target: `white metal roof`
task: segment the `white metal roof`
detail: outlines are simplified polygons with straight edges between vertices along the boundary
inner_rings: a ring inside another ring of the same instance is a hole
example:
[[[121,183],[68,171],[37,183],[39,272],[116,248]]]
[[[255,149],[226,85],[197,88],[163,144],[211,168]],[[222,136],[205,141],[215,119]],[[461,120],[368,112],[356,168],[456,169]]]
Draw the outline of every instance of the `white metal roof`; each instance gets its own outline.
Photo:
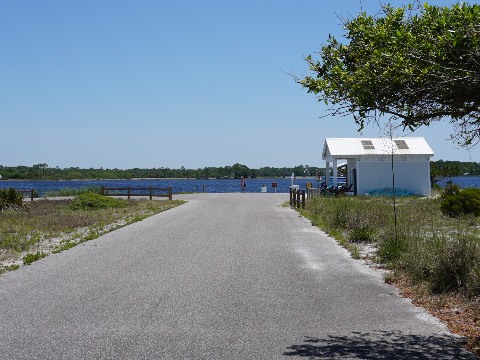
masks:
[[[392,154],[399,155],[423,155],[434,156],[433,151],[423,137],[404,137],[402,138],[326,138],[323,150],[322,157],[325,160],[334,157],[338,158],[345,157],[352,157],[364,155],[388,155]]]

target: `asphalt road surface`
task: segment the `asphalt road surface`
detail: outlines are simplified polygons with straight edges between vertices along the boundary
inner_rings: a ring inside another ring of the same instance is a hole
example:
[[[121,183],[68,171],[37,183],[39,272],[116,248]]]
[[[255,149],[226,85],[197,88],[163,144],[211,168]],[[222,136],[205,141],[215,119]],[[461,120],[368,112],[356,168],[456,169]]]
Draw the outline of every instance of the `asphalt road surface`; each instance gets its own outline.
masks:
[[[289,199],[287,194],[236,194],[185,195],[189,203],[105,235],[97,239],[0,276],[0,359],[326,359],[475,359],[439,322],[397,295],[395,289],[383,283],[381,274],[350,258],[347,252],[294,211],[279,205]]]

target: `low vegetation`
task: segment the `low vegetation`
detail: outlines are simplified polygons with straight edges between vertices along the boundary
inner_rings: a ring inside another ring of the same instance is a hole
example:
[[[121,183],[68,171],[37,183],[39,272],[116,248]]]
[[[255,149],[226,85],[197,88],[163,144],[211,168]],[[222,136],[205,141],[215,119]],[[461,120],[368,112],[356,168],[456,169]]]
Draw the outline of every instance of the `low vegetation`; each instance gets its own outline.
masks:
[[[28,210],[28,206],[23,200],[23,195],[17,192],[12,188],[8,189],[0,189],[0,211],[8,210],[8,209],[16,211],[23,210]]]
[[[82,242],[97,238],[105,233],[134,222],[142,220],[152,215],[182,204],[182,201],[175,200],[171,201],[127,200],[106,197],[92,193],[86,193],[67,200],[47,200],[35,201],[28,205],[28,211],[20,211],[16,208],[4,208],[0,213],[0,273],[16,269],[20,264],[29,264],[49,254],[66,250]]]
[[[480,296],[480,233],[478,229],[479,220],[474,216],[477,212],[470,207],[464,212],[455,213],[455,217],[447,217],[441,209],[449,208],[450,200],[461,196],[463,203],[471,203],[465,199],[476,199],[477,191],[472,197],[469,190],[463,190],[457,194],[438,199],[413,197],[397,199],[395,213],[392,199],[368,197],[318,197],[308,202],[305,213],[313,222],[328,232],[338,233],[352,245],[357,246],[363,243],[375,243],[377,248],[375,260],[392,269],[408,273],[412,278],[429,283],[431,291],[437,293],[452,291],[460,291],[469,296]],[[480,201],[477,205],[480,211]]]
[[[465,313],[475,313],[475,316],[469,316],[464,320],[469,323],[468,330],[458,332],[470,337],[469,343],[470,349],[477,350],[480,346],[480,308],[478,304],[480,297],[480,252],[479,211],[478,190],[471,190],[448,187],[440,197],[434,198],[406,197],[396,199],[395,204],[391,198],[369,197],[318,197],[308,201],[305,209],[302,213],[315,224],[334,237],[352,251],[353,258],[362,253],[364,258],[388,270],[387,281],[392,282],[400,282],[419,289],[424,299],[464,299]],[[367,254],[362,251],[366,246],[377,250]]]
[[[25,265],[29,265],[38,260],[39,260],[43,258],[48,255],[44,252],[40,252],[38,251],[35,253],[30,253],[26,255],[22,258],[24,266]]]
[[[460,190],[460,188],[453,184],[448,184],[442,196],[441,211],[446,215],[453,217],[458,217],[471,214],[476,217],[480,216],[480,189],[474,188]]]
[[[90,210],[110,208],[121,208],[127,206],[127,202],[121,199],[104,196],[96,193],[91,192],[87,192],[79,195],[74,198],[70,206],[74,210]]]

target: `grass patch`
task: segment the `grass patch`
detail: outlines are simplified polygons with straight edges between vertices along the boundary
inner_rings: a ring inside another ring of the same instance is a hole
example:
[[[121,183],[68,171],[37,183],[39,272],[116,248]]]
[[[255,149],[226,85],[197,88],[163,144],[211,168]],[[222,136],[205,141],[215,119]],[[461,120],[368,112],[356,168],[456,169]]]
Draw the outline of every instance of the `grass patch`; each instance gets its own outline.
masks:
[[[20,265],[14,264],[13,265],[5,266],[0,266],[0,274],[4,273],[8,271],[12,271],[16,270],[20,268]]]
[[[69,242],[71,241],[64,243],[63,244],[56,247],[52,250],[52,253],[59,253],[66,250],[70,249],[78,245],[78,242]]]
[[[127,207],[127,200],[109,197],[101,195],[96,193],[91,192],[87,192],[79,195],[75,197],[70,206],[74,210],[93,210],[97,209],[118,208]]]
[[[29,265],[36,261],[37,261],[47,256],[47,254],[42,252],[37,252],[35,253],[30,253],[24,256],[22,260],[24,265]]]
[[[361,225],[363,226],[353,227],[349,233],[349,240],[352,242],[372,242],[374,239],[375,233],[375,229],[372,227],[368,225]]]
[[[101,234],[98,230],[93,230],[87,235],[82,238],[82,242],[93,240],[98,238]]]
[[[5,271],[12,271],[16,270],[20,268],[20,265],[14,264],[13,265],[7,266],[4,267]]]

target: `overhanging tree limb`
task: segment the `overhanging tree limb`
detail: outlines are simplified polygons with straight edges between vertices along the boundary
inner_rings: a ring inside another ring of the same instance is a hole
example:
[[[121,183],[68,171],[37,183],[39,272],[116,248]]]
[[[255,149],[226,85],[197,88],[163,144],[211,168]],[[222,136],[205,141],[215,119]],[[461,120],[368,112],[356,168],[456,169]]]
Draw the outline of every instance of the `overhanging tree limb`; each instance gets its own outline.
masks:
[[[377,113],[393,115],[404,127],[414,129],[447,118],[454,125],[452,137],[465,147],[479,142],[480,126],[480,6],[462,3],[449,7],[425,6],[417,11],[412,7],[396,9],[386,5],[381,16],[369,16],[365,12],[344,23],[346,44],[330,36],[319,54],[321,59],[317,60],[310,55],[305,59],[312,74],[296,81],[310,92],[318,96],[320,100],[333,105],[332,115],[343,115],[350,111],[361,128],[370,121],[377,118]]]

